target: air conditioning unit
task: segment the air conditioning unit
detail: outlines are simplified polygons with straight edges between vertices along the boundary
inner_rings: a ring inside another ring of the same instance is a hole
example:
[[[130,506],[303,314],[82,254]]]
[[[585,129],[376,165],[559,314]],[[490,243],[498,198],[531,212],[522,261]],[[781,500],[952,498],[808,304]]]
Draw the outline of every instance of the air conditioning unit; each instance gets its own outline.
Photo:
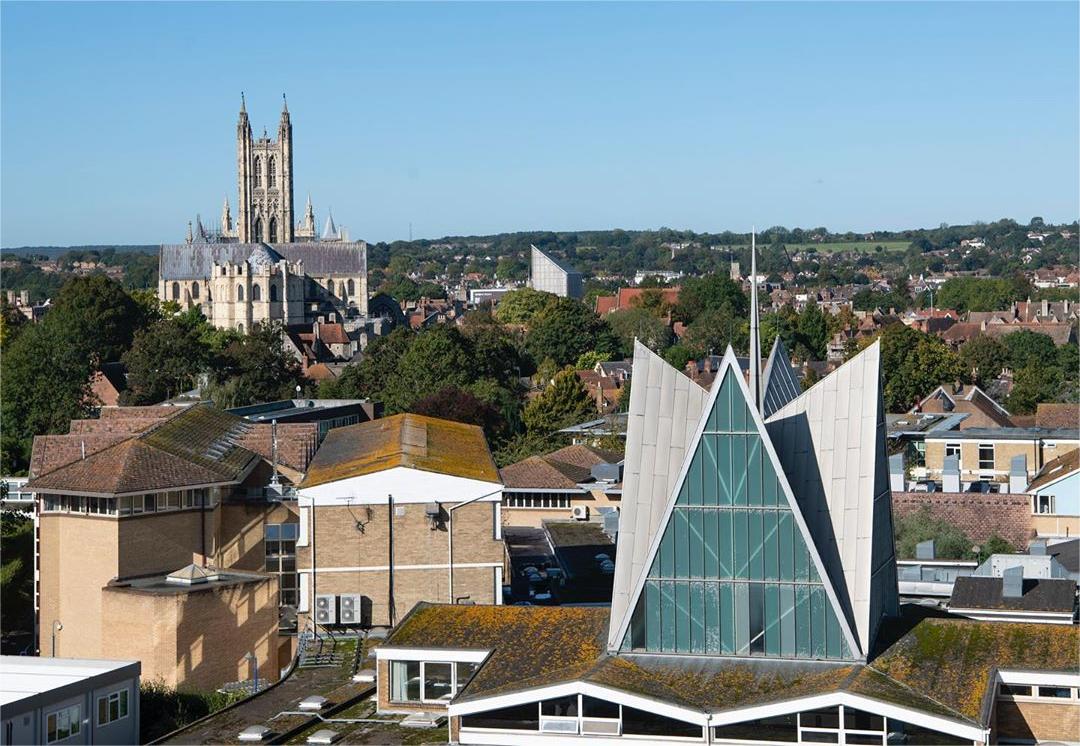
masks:
[[[315,620],[318,624],[327,625],[335,624],[337,619],[337,597],[334,595],[321,595],[316,595],[315,604]]]
[[[362,624],[364,620],[363,607],[364,607],[362,594],[342,594],[338,596],[339,608],[338,620],[340,624],[347,625],[357,625]]]
[[[588,520],[589,516],[589,509],[587,505],[579,505],[572,508],[572,519],[580,521]]]

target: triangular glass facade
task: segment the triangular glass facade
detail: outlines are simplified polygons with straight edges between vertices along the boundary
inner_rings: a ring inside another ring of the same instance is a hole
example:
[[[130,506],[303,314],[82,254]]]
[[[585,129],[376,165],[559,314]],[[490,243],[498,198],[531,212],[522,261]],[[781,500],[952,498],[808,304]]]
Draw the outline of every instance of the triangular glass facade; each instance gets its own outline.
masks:
[[[778,467],[769,456],[732,368],[728,368],[689,466],[633,612],[621,650],[631,652],[813,659],[852,659],[852,654],[776,471]]]

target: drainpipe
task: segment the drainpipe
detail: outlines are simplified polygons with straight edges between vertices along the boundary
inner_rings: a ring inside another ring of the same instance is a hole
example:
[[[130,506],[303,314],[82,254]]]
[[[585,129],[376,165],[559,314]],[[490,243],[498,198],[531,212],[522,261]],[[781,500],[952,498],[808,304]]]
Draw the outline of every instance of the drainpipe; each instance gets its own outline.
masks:
[[[391,627],[393,627],[396,621],[395,616],[394,591],[394,554],[393,533],[394,511],[393,498],[392,494],[388,494],[388,518],[389,522],[388,541],[388,619]]]
[[[492,495],[501,493],[502,487],[495,491],[479,495],[475,497],[447,508],[448,517],[448,596],[450,605],[456,603],[453,593],[454,583],[453,540],[453,512],[458,509]]]

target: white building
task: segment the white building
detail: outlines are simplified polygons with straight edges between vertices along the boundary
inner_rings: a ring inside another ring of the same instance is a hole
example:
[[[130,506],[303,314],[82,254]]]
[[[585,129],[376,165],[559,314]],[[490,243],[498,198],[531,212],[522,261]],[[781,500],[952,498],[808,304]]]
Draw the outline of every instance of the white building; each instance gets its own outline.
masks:
[[[561,297],[580,298],[584,295],[583,281],[581,273],[534,246],[531,246],[531,257],[529,287],[539,291],[551,293]]]

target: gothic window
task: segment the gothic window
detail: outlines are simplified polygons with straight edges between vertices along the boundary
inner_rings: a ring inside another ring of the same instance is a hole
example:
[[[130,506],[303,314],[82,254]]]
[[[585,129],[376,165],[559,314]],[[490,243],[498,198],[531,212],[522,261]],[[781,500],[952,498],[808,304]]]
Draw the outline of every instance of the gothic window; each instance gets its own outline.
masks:
[[[172,285],[172,300],[180,300],[180,286],[178,282],[174,282]]]
[[[254,237],[253,237],[255,241],[262,241],[262,222],[261,218],[256,218],[254,226]]]
[[[332,296],[334,293],[334,284],[332,279],[327,280],[327,292]]]
[[[276,182],[276,167],[275,160],[272,156],[268,162],[268,186],[273,186]]]
[[[256,158],[254,162],[254,184],[256,187],[261,186],[261,159]]]
[[[277,222],[276,217],[271,217],[269,223],[269,243],[276,243],[278,239],[277,236]]]
[[[243,323],[238,323],[237,326],[237,331],[241,333],[242,335],[244,332],[244,327]]]
[[[348,294],[352,297],[355,293],[355,287],[353,279],[349,279],[347,284],[348,290]]]
[[[251,297],[252,301],[261,301],[261,288],[259,284],[256,284],[252,286]]]
[[[272,302],[276,302],[278,299],[277,287],[274,283],[269,286],[270,300]]]
[[[243,285],[237,285],[237,301],[244,301],[244,290]]]
[[[194,299],[198,299],[200,294],[199,285],[196,283],[191,286],[191,297]]]

